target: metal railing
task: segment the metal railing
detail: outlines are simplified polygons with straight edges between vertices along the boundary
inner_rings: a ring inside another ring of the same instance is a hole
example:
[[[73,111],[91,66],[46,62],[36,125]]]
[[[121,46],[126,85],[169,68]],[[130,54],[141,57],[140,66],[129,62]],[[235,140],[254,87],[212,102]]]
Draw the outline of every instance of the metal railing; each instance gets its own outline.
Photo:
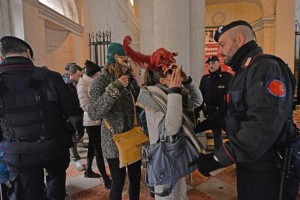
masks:
[[[90,60],[96,63],[101,66],[104,66],[106,62],[107,47],[111,42],[111,32],[109,31],[102,31],[104,32],[99,31],[97,32],[93,32],[89,33],[89,48]]]
[[[298,21],[299,20],[295,20],[295,51],[294,58],[295,56],[294,65],[294,74],[296,78],[296,82],[295,97],[294,95],[296,103],[298,106],[300,103],[300,68],[300,25]]]

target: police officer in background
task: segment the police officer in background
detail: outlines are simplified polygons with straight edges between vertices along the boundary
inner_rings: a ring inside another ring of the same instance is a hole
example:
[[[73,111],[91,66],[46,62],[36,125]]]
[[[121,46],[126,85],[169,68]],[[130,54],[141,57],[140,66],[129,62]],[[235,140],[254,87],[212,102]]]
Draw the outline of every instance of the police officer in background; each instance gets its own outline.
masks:
[[[212,55],[207,59],[206,63],[208,63],[209,69],[209,74],[204,75],[201,80],[199,88],[204,98],[204,101],[200,108],[203,112],[206,119],[198,124],[196,128],[195,127],[195,132],[200,132],[208,130],[212,130],[214,138],[214,148],[220,148],[223,142],[222,135],[222,129],[223,121],[226,111],[225,95],[230,81],[232,79],[232,75],[230,73],[221,71],[221,67],[220,66],[218,56]]]
[[[49,70],[45,68],[35,67],[32,61],[33,57],[33,51],[29,44],[19,38],[11,36],[5,36],[0,39],[1,62],[0,67],[0,121],[2,136],[3,137],[0,146],[4,153],[4,160],[7,164],[10,172],[10,182],[12,186],[9,192],[9,199],[35,200],[48,199],[63,200],[65,197],[66,170],[69,164],[69,150],[71,139],[66,130],[66,124],[63,119],[64,116],[69,116],[76,115],[80,112],[79,107],[75,102],[71,93],[60,74]],[[47,172],[46,183],[46,190],[44,182],[44,168]]]
[[[226,119],[226,131],[230,136],[228,141],[222,147],[209,154],[201,154],[197,161],[199,170],[203,175],[208,176],[210,172],[219,168],[231,165],[236,163],[238,200],[265,200],[270,199],[275,200],[279,198],[280,176],[280,170],[277,166],[276,162],[277,158],[277,143],[280,136],[285,133],[284,128],[287,120],[292,118],[293,90],[294,81],[293,76],[287,66],[273,57],[265,55],[254,39],[255,35],[250,24],[245,21],[239,20],[218,28],[214,37],[215,41],[219,43],[219,48],[218,53],[224,57],[225,63],[231,67],[235,72],[231,85],[229,87],[229,101]]]

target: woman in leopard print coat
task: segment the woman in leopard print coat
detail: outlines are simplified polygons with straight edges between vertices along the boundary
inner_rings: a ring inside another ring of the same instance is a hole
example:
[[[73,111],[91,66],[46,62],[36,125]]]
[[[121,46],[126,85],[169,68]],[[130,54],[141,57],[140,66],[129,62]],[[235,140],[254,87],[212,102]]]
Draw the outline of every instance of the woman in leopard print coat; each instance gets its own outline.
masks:
[[[130,79],[131,69],[122,45],[118,43],[111,43],[108,48],[108,54],[107,58],[108,62],[102,74],[95,79],[91,87],[90,94],[90,104],[88,110],[89,117],[93,120],[98,120],[102,119],[101,134],[101,144],[104,156],[107,159],[112,177],[112,184],[110,194],[110,200],[122,200],[122,190],[125,182],[126,168],[127,168],[130,183],[129,190],[129,198],[132,200],[138,200],[139,196],[141,173],[141,161],[136,162],[125,167],[119,168],[119,153],[117,147],[112,138],[114,133],[119,133],[127,131],[133,128],[134,122],[134,110],[133,108],[134,104],[130,90]],[[106,120],[113,130],[113,134],[109,129],[105,124]]]

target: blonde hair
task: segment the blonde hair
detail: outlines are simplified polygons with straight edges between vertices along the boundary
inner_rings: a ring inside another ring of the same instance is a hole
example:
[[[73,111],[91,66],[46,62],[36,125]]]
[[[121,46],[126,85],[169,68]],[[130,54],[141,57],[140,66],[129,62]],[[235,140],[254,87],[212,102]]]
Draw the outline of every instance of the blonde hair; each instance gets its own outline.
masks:
[[[105,65],[105,69],[109,72],[107,73],[114,75],[116,79],[117,79],[123,75],[123,73],[121,67],[118,63],[108,63]]]

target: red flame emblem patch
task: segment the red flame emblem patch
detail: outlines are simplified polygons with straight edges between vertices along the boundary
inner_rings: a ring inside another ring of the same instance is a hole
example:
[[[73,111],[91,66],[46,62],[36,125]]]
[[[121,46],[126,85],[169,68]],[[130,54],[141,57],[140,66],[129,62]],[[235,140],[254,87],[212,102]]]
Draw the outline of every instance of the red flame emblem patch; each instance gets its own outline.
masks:
[[[286,88],[282,81],[274,79],[270,81],[269,81],[267,85],[267,89],[270,94],[277,97],[284,97],[286,94]]]

